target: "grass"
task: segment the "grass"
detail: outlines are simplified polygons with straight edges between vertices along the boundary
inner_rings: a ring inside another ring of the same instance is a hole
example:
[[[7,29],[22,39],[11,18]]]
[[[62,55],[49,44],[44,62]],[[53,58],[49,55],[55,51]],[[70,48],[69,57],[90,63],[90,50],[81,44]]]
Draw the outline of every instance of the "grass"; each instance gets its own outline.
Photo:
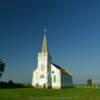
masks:
[[[100,100],[100,89],[98,88],[77,88],[63,89],[59,90],[55,89],[54,90],[50,89],[41,89],[25,88],[19,88],[15,89],[0,89],[0,100]]]

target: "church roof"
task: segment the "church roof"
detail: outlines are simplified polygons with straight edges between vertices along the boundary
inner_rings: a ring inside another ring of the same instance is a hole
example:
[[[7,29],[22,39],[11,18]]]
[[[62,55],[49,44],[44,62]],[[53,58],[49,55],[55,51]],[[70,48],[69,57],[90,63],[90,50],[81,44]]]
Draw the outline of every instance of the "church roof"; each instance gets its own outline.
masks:
[[[44,35],[42,47],[42,52],[47,53],[48,53],[48,49],[46,36],[46,29],[44,29]]]
[[[52,63],[56,68],[60,69],[63,74],[66,74],[72,76],[72,74],[71,73],[67,71],[63,68],[53,63]]]

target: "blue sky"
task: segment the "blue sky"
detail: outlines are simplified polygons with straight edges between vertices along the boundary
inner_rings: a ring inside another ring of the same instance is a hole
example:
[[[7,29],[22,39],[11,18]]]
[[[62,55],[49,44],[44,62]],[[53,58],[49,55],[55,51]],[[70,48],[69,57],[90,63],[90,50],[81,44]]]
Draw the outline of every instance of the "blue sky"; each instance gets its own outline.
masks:
[[[98,0],[0,0],[0,57],[6,64],[6,68],[2,78],[4,80],[13,80],[17,82],[31,83],[32,74],[32,70],[37,66],[37,53],[41,50],[43,35],[43,29],[47,27],[47,37],[49,48],[50,53],[52,56],[52,61],[57,64],[64,67],[72,72],[74,81],[74,83],[85,83],[85,81],[89,78],[100,81],[100,77],[99,79],[100,73],[100,19],[100,1]]]

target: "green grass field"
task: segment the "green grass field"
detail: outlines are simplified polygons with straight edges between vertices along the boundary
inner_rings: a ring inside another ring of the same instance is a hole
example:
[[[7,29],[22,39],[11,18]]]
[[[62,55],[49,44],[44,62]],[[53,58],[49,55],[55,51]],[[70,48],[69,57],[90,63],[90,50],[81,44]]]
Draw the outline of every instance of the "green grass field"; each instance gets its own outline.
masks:
[[[25,88],[19,88],[15,89],[0,89],[0,100],[100,100],[100,89],[92,88],[77,88],[63,89],[59,90],[53,89],[55,90],[49,89],[41,89]]]

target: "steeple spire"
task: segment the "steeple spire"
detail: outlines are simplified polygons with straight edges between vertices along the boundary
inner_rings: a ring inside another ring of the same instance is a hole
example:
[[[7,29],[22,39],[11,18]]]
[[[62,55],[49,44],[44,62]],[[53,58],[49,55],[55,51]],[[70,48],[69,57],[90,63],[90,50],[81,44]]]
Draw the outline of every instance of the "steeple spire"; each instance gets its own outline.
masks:
[[[46,37],[46,29],[44,29],[44,35],[42,47],[42,52],[44,53],[48,53],[48,49]]]

